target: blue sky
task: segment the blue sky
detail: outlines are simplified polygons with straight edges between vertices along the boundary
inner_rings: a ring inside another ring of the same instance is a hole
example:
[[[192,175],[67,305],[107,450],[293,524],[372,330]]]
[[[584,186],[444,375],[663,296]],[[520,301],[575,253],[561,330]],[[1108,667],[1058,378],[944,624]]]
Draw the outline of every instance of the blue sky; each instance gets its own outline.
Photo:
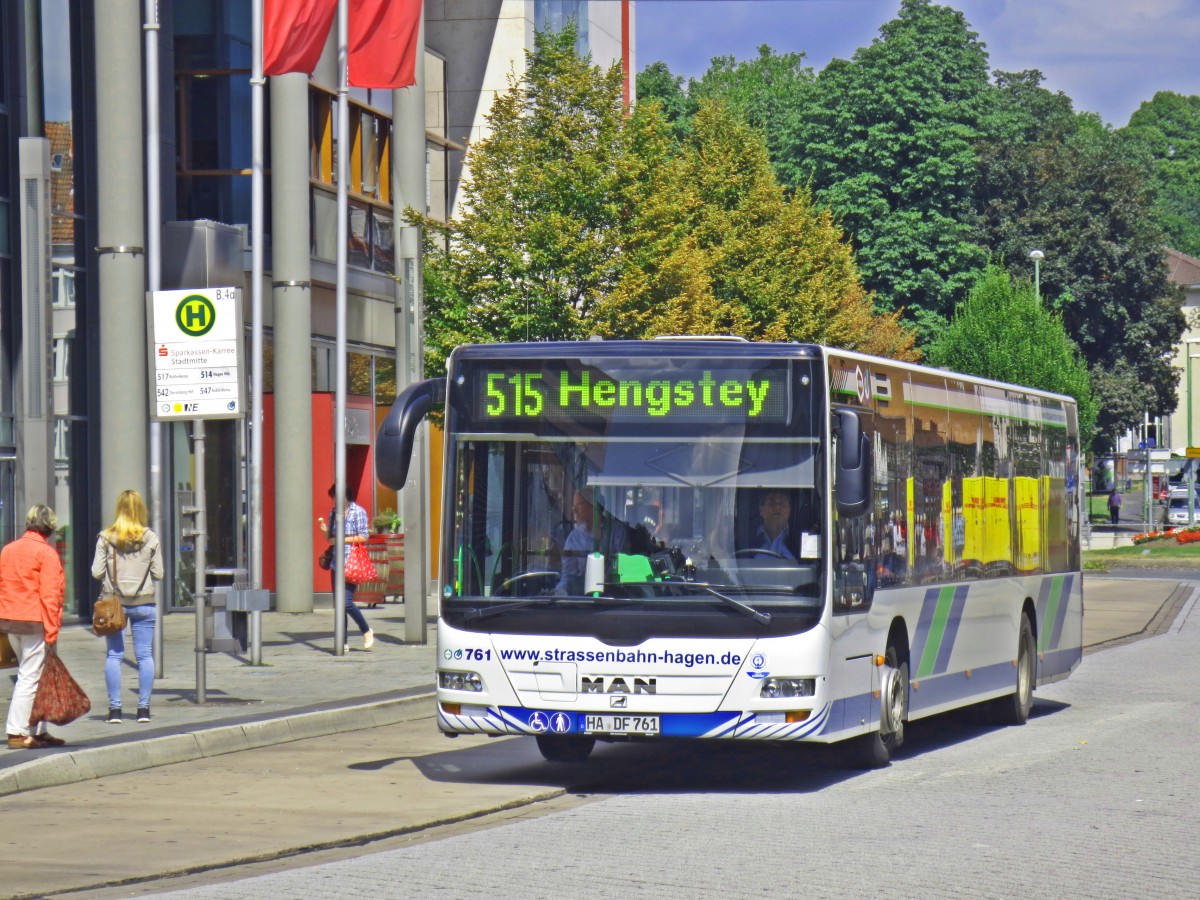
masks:
[[[987,47],[992,70],[1015,71],[1038,69],[1045,75],[1044,87],[1070,96],[1076,109],[1099,113],[1103,120],[1118,127],[1126,124],[1133,110],[1160,90],[1200,95],[1200,0],[943,0],[944,4],[959,9]],[[757,56],[757,46],[766,43],[777,52],[804,52],[808,63],[818,72],[832,57],[848,58],[879,35],[879,26],[897,15],[900,0],[636,0],[636,67],[640,69],[657,60],[665,61],[674,74],[699,78],[714,56],[730,55],[740,60]]]

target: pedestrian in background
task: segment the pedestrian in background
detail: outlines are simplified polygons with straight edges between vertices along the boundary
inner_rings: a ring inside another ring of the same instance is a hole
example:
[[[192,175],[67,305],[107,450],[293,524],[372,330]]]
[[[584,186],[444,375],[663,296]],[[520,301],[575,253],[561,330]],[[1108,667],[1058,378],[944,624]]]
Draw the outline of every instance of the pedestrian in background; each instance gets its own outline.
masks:
[[[137,722],[150,722],[150,702],[155,670],[153,643],[157,614],[153,582],[164,577],[159,537],[148,527],[147,506],[136,490],[125,490],[118,496],[113,523],[98,536],[91,572],[93,577],[102,581],[102,592],[117,595],[125,611],[133,641],[138,671],[138,693]],[[122,724],[121,682],[125,648],[124,631],[106,636],[105,682],[109,698],[109,707],[106,723]]]
[[[348,560],[352,544],[366,542],[370,533],[369,520],[365,509],[356,503],[356,492],[348,484],[345,489],[346,505],[344,525],[345,559]],[[374,642],[374,635],[361,610],[354,602],[354,594],[357,586],[346,581],[345,586],[345,614],[355,622],[363,636],[363,650],[370,649]],[[328,524],[324,518],[318,518],[318,525],[331,543],[336,542],[336,530],[332,525],[336,517],[336,484],[329,487],[328,496],[335,501],[335,506],[331,509]],[[330,570],[334,590],[336,593],[336,566]],[[346,653],[350,650],[347,642],[343,648]]]
[[[1108,505],[1110,516],[1110,522],[1114,525],[1119,524],[1120,512],[1122,501],[1122,497],[1115,485],[1108,498]]]
[[[58,553],[48,540],[58,529],[57,517],[49,507],[39,504],[27,511],[24,535],[0,549],[0,631],[7,634],[18,661],[17,676],[7,716],[8,749],[33,749],[63,745],[65,741],[48,733],[45,721],[38,724],[36,733],[31,733],[29,722],[35,697],[47,655],[55,652],[62,619],[65,584],[65,575]]]

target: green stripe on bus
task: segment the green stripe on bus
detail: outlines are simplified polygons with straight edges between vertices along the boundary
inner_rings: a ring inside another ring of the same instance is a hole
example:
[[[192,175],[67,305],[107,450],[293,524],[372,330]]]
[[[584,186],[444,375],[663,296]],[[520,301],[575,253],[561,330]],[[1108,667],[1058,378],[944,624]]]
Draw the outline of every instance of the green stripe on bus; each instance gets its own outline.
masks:
[[[1051,588],[1044,619],[1041,625],[1039,640],[1039,652],[1045,652],[1047,648],[1053,632],[1053,624],[1056,620],[1058,606],[1062,600],[1064,577],[1055,575],[1051,580]]]
[[[944,635],[946,624],[949,618],[954,594],[954,587],[950,586],[940,589],[936,608],[927,639],[918,668],[917,677],[925,677],[933,672]]]

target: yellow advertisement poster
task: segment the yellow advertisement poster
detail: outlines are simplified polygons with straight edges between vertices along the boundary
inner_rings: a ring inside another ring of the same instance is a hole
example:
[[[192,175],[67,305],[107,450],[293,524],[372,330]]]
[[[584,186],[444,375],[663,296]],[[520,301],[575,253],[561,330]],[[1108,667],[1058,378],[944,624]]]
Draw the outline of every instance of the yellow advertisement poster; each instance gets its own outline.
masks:
[[[963,479],[963,502],[964,536],[963,561],[980,565],[984,562],[985,514],[984,477],[970,477]]]
[[[983,562],[985,567],[1012,564],[1012,544],[1009,507],[1008,480],[1000,478],[985,477],[985,496],[986,504],[985,527],[985,548]]]
[[[1040,570],[1042,562],[1042,542],[1041,533],[1042,523],[1040,494],[1038,479],[1024,476],[1018,476],[1013,479],[1014,493],[1014,500],[1016,507],[1017,557],[1016,561],[1017,567],[1022,573],[1033,573]]]
[[[907,556],[908,567],[910,572],[915,569],[915,556],[917,541],[917,536],[914,530],[915,507],[914,478],[910,476],[907,480],[906,493],[906,512]]]

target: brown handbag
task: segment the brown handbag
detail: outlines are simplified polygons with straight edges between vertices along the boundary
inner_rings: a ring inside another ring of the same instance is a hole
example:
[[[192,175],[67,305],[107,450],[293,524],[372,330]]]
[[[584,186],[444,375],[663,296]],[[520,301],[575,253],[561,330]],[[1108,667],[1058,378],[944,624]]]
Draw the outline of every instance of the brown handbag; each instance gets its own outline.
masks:
[[[99,636],[105,636],[121,632],[125,627],[127,619],[121,600],[117,579],[115,548],[109,543],[106,553],[111,553],[111,573],[109,577],[114,593],[100,595],[93,607],[93,633]],[[140,592],[150,574],[153,558],[152,552],[151,561],[135,595]]]
[[[93,632],[100,637],[118,633],[124,629],[126,624],[126,614],[118,596],[114,594],[102,594],[95,603],[93,609]]]

